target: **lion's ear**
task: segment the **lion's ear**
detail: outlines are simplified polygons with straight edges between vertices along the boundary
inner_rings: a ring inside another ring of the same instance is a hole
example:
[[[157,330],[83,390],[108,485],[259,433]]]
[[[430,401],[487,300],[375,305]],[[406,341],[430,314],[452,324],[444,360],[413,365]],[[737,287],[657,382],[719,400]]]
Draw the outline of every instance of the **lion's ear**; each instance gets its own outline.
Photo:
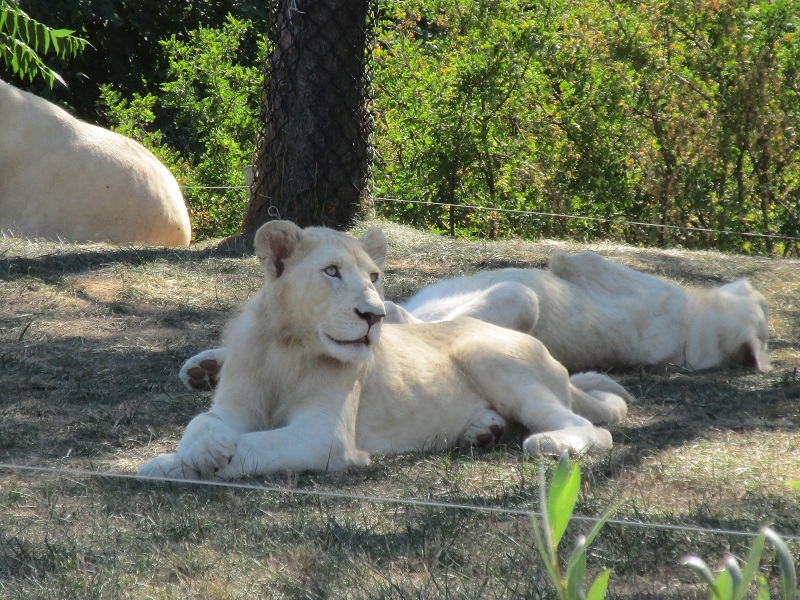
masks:
[[[255,246],[256,254],[260,261],[265,274],[278,278],[284,273],[285,262],[293,253],[297,247],[303,234],[301,229],[293,223],[286,221],[270,221],[259,228],[255,235]]]
[[[383,231],[378,227],[370,227],[359,239],[362,246],[378,267],[382,268],[387,254],[387,240]]]
[[[752,286],[746,278],[740,278],[721,286],[720,289],[733,294],[741,296],[751,296],[754,290]]]

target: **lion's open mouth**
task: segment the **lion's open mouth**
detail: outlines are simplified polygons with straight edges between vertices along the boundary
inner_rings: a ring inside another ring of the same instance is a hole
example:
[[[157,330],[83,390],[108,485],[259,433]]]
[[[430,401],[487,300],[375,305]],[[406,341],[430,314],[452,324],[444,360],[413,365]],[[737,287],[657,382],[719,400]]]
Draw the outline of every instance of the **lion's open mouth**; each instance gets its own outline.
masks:
[[[360,338],[355,340],[349,341],[338,340],[326,334],[329,340],[339,345],[343,345],[347,346],[352,345],[369,345],[369,340],[366,335]]]

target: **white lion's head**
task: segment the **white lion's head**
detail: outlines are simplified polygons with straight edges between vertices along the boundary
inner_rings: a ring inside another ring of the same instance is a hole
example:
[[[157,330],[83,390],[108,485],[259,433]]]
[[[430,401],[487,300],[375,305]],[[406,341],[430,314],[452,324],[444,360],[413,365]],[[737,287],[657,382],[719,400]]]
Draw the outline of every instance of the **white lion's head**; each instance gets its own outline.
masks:
[[[383,278],[381,267],[386,257],[387,245],[384,233],[377,227],[370,228],[359,239],[325,228],[300,228],[288,221],[272,221],[262,226],[255,235],[255,248],[265,274],[265,286],[270,305],[265,307],[280,337],[285,340],[301,344],[314,354],[329,356],[342,362],[355,363],[366,361],[372,356],[372,346],[378,341],[385,312],[383,300]]]
[[[767,371],[770,367],[767,351],[768,335],[768,307],[765,297],[753,288],[746,279],[739,279],[720,287],[720,292],[727,300],[729,311],[738,324],[738,338],[728,342],[730,346],[730,357],[727,362],[734,364],[741,364],[760,371]]]
[[[718,288],[713,288],[695,296],[694,320],[689,329],[686,350],[686,361],[692,368],[703,369],[723,365],[740,365],[766,372],[770,367],[767,351],[768,333],[768,308],[764,296],[754,289],[746,279],[739,279]]]

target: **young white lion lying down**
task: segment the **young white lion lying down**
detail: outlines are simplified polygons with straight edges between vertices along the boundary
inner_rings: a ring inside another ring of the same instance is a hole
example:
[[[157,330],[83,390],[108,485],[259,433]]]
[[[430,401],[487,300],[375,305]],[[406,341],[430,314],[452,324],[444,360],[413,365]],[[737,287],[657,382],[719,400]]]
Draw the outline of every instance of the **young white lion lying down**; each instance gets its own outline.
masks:
[[[441,281],[425,287],[405,304],[405,310],[396,308],[395,320],[408,322],[448,320],[460,316],[469,316],[531,334],[543,342],[552,355],[571,371],[671,364],[697,370],[735,364],[766,370],[769,365],[767,355],[768,313],[765,299],[743,278],[717,288],[698,289],[683,287],[605,259],[591,251],[574,255],[555,253],[548,260],[549,269],[504,269]]]
[[[273,221],[256,232],[256,249],[265,274],[265,284],[225,333],[226,355],[211,409],[191,420],[175,453],[158,456],[139,467],[140,476],[229,479],[290,469],[330,471],[368,464],[370,454],[444,449],[460,443],[483,443],[498,436],[508,419],[533,432],[522,443],[526,452],[556,454],[610,448],[612,441],[609,432],[592,424],[624,419],[630,394],[608,377],[593,372],[573,377],[531,336],[469,318],[441,322],[397,325],[383,322],[385,314],[380,266],[386,255],[386,239],[379,228],[370,229],[359,240],[325,228],[300,229],[289,222]]]
[[[571,371],[671,364],[697,370],[729,365],[743,365],[762,371],[770,368],[767,355],[768,313],[765,298],[743,279],[715,288],[697,289],[680,286],[605,259],[591,252],[572,255],[555,253],[549,258],[548,269],[502,269],[441,281],[423,288],[402,307],[387,301],[387,322],[401,323],[445,321],[466,316],[533,335],[543,343],[551,354]],[[224,347],[204,351],[188,359],[179,373],[188,388],[206,389],[215,385],[219,369],[225,358]]]

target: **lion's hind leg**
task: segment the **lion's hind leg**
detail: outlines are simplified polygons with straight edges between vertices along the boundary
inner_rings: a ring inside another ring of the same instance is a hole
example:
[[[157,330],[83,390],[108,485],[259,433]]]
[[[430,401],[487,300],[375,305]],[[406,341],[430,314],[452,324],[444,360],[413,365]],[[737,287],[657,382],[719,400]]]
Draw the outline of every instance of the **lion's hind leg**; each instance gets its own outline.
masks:
[[[496,359],[471,362],[470,375],[475,379],[493,408],[506,419],[519,424],[532,434],[523,440],[523,449],[530,454],[560,455],[566,451],[573,455],[580,455],[593,450],[602,450],[610,448],[612,444],[610,432],[597,427],[588,419],[572,410],[571,388],[566,370],[557,363],[549,359],[560,372],[554,380],[552,373],[541,374],[529,364],[516,360],[505,361]],[[540,376],[548,382],[538,380]]]
[[[654,277],[637,271],[619,263],[607,259],[593,252],[585,252],[577,254],[568,254],[560,252],[555,252],[548,258],[548,266],[552,274],[585,289],[589,289],[597,291],[601,290],[613,296],[622,297],[630,293],[640,295],[645,285],[645,280],[659,281]]]
[[[444,320],[451,320],[458,317],[467,316],[502,327],[525,333],[529,333],[533,331],[539,316],[539,309],[538,298],[533,290],[521,284],[514,282],[499,282],[484,290],[466,296],[465,303],[450,313]]]
[[[483,289],[459,292],[433,286],[432,290],[443,291],[446,295],[426,299],[424,295],[419,299],[411,297],[407,305],[413,317],[426,322],[441,321],[451,321],[460,317],[470,317],[505,328],[530,334],[535,327],[539,314],[538,298],[533,290],[526,286],[516,282],[502,281]]]
[[[633,396],[619,384],[606,375],[594,372],[585,372],[572,375],[570,379],[573,411],[584,417],[595,424],[610,423],[616,423],[621,421],[627,416],[627,404],[635,400]]]
[[[490,407],[509,421],[520,425],[533,434],[523,440],[523,449],[532,454],[561,454],[565,451],[578,455],[594,450],[604,450],[611,447],[612,441],[609,431],[597,427],[579,411],[573,410],[574,397],[579,396],[588,406],[591,401],[583,397],[584,392],[570,382],[567,369],[552,357],[541,342],[530,336],[499,328],[470,322],[462,324],[458,343],[453,348],[454,357],[463,371]],[[612,381],[596,374],[598,381],[603,382],[600,391],[612,391]]]

